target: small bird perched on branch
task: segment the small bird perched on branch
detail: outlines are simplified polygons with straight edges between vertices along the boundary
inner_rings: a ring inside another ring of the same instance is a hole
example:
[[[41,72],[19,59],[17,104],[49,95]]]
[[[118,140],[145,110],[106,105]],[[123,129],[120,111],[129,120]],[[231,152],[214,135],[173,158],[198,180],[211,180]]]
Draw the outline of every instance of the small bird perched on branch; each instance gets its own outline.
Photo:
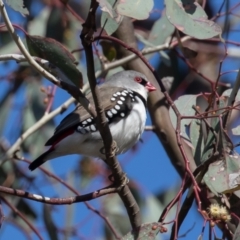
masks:
[[[148,93],[157,89],[148,81],[147,82],[146,76],[138,72],[132,70],[119,72],[110,77],[106,82],[99,86],[100,98],[110,129],[113,138],[116,142],[118,148],[117,149],[116,154],[120,154],[125,152],[129,149],[139,140],[142,133],[143,133],[146,120],[146,105]],[[75,154],[80,154],[105,159],[103,143],[101,136],[96,125],[95,119],[79,104],[74,111],[65,117],[57,127],[52,137],[47,141],[46,146],[51,146],[46,152],[41,155],[29,165],[29,169],[32,171],[48,160],[66,155]],[[93,106],[94,106],[93,98],[91,92],[86,96]]]

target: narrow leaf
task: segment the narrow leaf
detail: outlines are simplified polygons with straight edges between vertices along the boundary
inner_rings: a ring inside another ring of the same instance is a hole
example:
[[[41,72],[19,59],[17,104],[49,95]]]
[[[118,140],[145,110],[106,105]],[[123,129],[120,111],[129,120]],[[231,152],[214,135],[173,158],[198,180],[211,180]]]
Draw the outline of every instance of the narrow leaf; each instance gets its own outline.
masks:
[[[233,239],[234,240],[240,240],[240,223],[239,223],[237,228],[234,234]]]
[[[192,144],[194,148],[192,149],[194,156],[195,164],[196,162],[197,166],[200,164],[201,164],[201,158],[204,147],[203,134],[202,130],[201,121],[194,119],[193,119],[190,126],[190,139]]]
[[[28,47],[31,54],[49,61],[52,65],[53,63],[53,68],[58,67],[68,78],[73,84],[79,88],[82,88],[83,84],[83,81],[81,72],[77,69],[76,65],[76,61],[72,54],[60,43],[54,39],[41,37],[39,36],[35,36],[27,35],[26,38]]]
[[[220,136],[218,141],[216,141],[216,137],[213,132],[209,130],[207,136],[207,140],[204,148],[202,157],[201,161],[204,162],[213,154],[216,148],[216,146],[219,150],[219,152],[222,152],[223,148],[222,150],[219,144],[223,144],[222,145],[226,143],[226,141],[225,137],[221,138]],[[225,99],[221,98],[219,101],[218,106],[219,110],[213,112],[208,115],[209,117],[208,123],[209,122],[212,129],[216,134],[220,134],[221,128],[219,120],[219,118],[218,116],[225,110],[223,110],[226,105]],[[218,145],[216,145],[217,143],[218,142]]]
[[[6,0],[6,4],[16,11],[21,13],[23,16],[28,15],[29,15],[29,10],[28,12],[27,8],[24,7],[24,3],[23,0]]]
[[[46,229],[49,236],[49,239],[53,240],[57,240],[59,239],[58,237],[58,233],[57,228],[54,221],[53,220],[52,215],[51,206],[46,204],[43,204],[43,218]]]
[[[196,104],[197,95],[185,95],[180,97],[174,102],[178,110],[182,116],[193,116],[195,115],[195,111],[192,107],[193,105],[197,105]],[[187,126],[191,123],[192,119],[182,119],[181,122],[181,136],[185,137],[186,139],[190,139],[189,138],[186,131],[186,126]],[[177,125],[177,117],[175,113],[171,107],[169,112],[171,120],[171,121],[175,129],[176,129]]]

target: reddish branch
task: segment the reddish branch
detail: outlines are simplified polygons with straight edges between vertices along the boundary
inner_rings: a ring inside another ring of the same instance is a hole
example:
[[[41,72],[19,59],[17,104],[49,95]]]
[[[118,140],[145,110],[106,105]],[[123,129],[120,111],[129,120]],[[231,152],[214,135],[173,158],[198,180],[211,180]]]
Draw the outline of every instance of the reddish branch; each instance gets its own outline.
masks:
[[[19,231],[23,232],[21,233],[25,235],[25,239],[28,240],[32,240],[32,237],[29,231],[29,230],[28,226],[24,227],[23,226],[23,225],[21,221],[18,221],[18,219],[14,219],[10,217],[9,217],[5,219],[5,222],[12,224],[13,226],[19,229]]]
[[[9,202],[5,197],[2,196],[0,197],[3,202],[16,214],[19,215],[19,216],[29,227],[38,237],[40,240],[44,240],[43,239],[40,234],[39,232],[27,218],[24,214],[19,211],[18,210],[18,209]]]
[[[52,107],[53,102],[57,86],[56,88],[56,85],[53,86],[51,86],[51,88],[49,92],[47,94],[47,100],[48,98],[47,106],[45,112],[45,113],[49,113]]]
[[[27,192],[23,190],[10,188],[2,186],[0,186],[0,192],[16,196],[21,197],[35,201],[54,205],[63,205],[75,203],[80,202],[89,201],[102,196],[109,194],[118,192],[118,188],[110,186],[105,188],[103,188],[88,194],[78,196],[63,198],[52,198],[31,193]]]
[[[160,86],[161,90],[165,96],[169,104],[173,109],[177,117],[177,125],[176,132],[178,144],[180,150],[185,161],[185,165],[187,173],[188,173],[192,180],[194,186],[194,190],[196,197],[198,200],[199,205],[198,206],[200,210],[201,208],[201,203],[198,192],[200,189],[197,184],[191,170],[189,166],[189,162],[187,158],[187,156],[184,149],[183,148],[182,142],[180,134],[181,116],[181,115],[165,88],[162,82],[158,77],[155,71],[142,54],[137,50],[129,46],[120,40],[110,36],[100,36],[95,38],[95,40],[102,39],[106,39],[111,40],[118,44],[122,46],[126,49],[136,54],[152,72],[158,81],[158,82]]]
[[[81,23],[85,22],[84,21],[81,17],[82,16],[80,16],[71,8],[67,2],[69,1],[64,0],[60,0],[65,7],[66,5],[66,7],[77,20]]]

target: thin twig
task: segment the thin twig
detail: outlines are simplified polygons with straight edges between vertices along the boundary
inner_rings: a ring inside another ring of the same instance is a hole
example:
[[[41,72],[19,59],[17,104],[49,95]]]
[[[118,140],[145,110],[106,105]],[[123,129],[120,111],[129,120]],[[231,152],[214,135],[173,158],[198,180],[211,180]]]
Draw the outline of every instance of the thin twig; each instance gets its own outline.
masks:
[[[38,64],[35,60],[29,53],[25,47],[19,36],[15,33],[15,29],[11,23],[2,0],[0,0],[0,11],[7,27],[8,31],[17,45],[19,49],[26,59],[31,66],[38,72],[54,84],[62,88],[71,94],[77,101],[81,103],[84,108],[94,117],[96,117],[96,113],[94,107],[91,106],[91,105],[82,92],[76,87],[72,85],[65,82],[62,82],[57,79],[51,74]]]
[[[30,232],[29,233],[29,228],[27,227],[23,227],[23,225],[21,221],[20,220],[19,222],[17,218],[10,217],[6,217],[5,221],[10,224],[11,224],[15,227],[25,235],[25,240],[31,240],[33,239]]]
[[[63,205],[76,203],[81,202],[89,201],[100,197],[109,194],[118,192],[120,188],[118,187],[113,187],[111,184],[110,186],[103,188],[87,194],[70,197],[64,198],[52,198],[35,194],[19,189],[15,189],[2,186],[0,186],[0,192],[3,193],[28,199],[38,202],[47,203],[47,204],[56,205]]]
[[[51,86],[50,92],[48,93],[47,94],[48,103],[46,108],[45,113],[49,113],[52,107],[53,102],[57,87],[56,86],[55,84],[52,88]]]
[[[37,235],[40,240],[44,240],[43,239],[40,234],[39,232],[26,217],[23,213],[22,213],[14,206],[4,197],[2,196],[0,197],[5,204],[15,213],[28,225],[33,232]]]

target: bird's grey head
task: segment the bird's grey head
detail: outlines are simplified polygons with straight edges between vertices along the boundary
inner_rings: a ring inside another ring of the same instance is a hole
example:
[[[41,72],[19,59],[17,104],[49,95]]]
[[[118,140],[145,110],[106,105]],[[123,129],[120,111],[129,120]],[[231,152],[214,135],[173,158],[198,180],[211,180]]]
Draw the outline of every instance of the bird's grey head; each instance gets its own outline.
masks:
[[[113,75],[104,82],[108,85],[110,85],[125,88],[136,92],[140,94],[145,98],[143,99],[147,99],[148,92],[156,90],[156,89],[147,79],[145,75],[139,72],[131,70],[126,70],[128,71],[122,71],[117,73]]]

